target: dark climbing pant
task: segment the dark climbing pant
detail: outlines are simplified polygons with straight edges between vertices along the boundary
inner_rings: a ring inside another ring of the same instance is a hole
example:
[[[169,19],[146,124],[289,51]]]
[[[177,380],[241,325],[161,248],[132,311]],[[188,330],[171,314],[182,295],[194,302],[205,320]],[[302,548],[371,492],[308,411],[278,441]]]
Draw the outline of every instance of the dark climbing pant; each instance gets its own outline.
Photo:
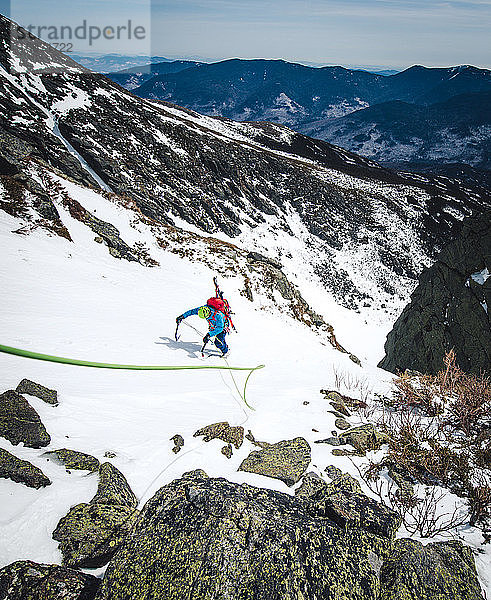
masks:
[[[228,350],[228,346],[225,340],[226,331],[222,331],[220,334],[216,335],[214,340],[215,344],[215,345],[221,352],[225,354]]]

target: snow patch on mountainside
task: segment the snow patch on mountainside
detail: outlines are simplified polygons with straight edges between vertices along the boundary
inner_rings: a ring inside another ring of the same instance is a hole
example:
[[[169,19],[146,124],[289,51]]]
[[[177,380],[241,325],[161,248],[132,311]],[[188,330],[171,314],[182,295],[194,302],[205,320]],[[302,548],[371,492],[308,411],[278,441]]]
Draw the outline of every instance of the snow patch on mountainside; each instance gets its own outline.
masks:
[[[341,117],[356,111],[362,109],[366,108],[370,106],[368,102],[363,100],[359,98],[354,98],[354,102],[344,99],[336,104],[330,104],[327,108],[323,110],[321,114],[324,118],[328,119],[332,119]]]

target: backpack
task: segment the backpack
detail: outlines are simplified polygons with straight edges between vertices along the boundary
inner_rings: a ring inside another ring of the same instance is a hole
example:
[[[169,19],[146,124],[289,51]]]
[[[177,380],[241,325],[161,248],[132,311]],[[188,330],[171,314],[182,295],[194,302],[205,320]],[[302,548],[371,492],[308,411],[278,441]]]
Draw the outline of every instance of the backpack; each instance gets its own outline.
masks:
[[[212,297],[207,300],[207,306],[213,308],[215,312],[213,318],[217,312],[222,312],[225,317],[225,330],[228,334],[229,330],[229,324],[232,324],[230,316],[230,309],[227,301],[217,297]]]
[[[226,308],[226,304],[225,303],[222,299],[214,297],[207,299],[207,305],[214,309],[216,311],[220,311],[225,313]]]

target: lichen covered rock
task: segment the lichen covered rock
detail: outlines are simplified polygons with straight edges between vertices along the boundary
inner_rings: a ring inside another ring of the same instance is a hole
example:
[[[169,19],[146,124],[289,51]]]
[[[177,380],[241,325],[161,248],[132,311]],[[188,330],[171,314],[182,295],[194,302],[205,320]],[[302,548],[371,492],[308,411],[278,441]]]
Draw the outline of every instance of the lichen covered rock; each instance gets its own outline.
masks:
[[[50,443],[50,437],[41,421],[40,417],[23,396],[12,390],[9,390],[0,395],[0,435],[4,437],[14,445],[22,443],[26,446],[33,448],[38,448],[46,446]]]
[[[93,472],[98,471],[100,466],[99,460],[92,456],[81,452],[63,448],[52,451],[46,452],[43,455],[53,457],[58,460],[69,469],[80,470],[87,470]]]
[[[278,479],[291,486],[298,482],[310,464],[311,456],[311,451],[310,446],[304,438],[298,437],[294,439],[278,442],[260,450],[251,452],[247,458],[240,464],[239,471],[245,471]]]
[[[184,438],[179,434],[175,434],[170,440],[174,442],[174,446],[171,450],[176,454],[179,452],[184,445]]]
[[[82,503],[75,506],[61,519],[52,535],[53,539],[59,542],[59,548],[63,556],[63,565],[74,567],[94,568],[104,566],[111,558],[118,549],[131,528],[137,516],[137,511],[127,506]]]
[[[316,598],[327,600],[377,600],[379,592],[378,576],[372,566],[373,556],[386,556],[389,542],[356,528],[341,527],[328,518],[312,514],[304,500],[274,491],[190,474],[185,478],[174,481],[160,489],[145,506],[129,536],[109,565],[97,600],[172,600],[213,598],[251,600],[312,600]]]
[[[351,414],[344,404],[344,402],[340,402],[330,401],[330,405],[337,411],[343,415],[349,417],[351,416]]]
[[[51,481],[40,469],[29,462],[18,458],[7,451],[0,448],[0,478],[9,478],[14,481],[36,489],[50,485]]]
[[[236,449],[240,448],[243,442],[244,436],[244,431],[243,427],[239,426],[234,427],[230,426],[228,422],[219,422],[204,427],[195,432],[193,437],[203,436],[204,441],[208,442],[213,439],[217,439],[234,445]]]
[[[337,429],[344,430],[346,430],[350,428],[350,426],[349,422],[344,419],[344,417],[338,417],[335,421],[335,425]]]
[[[99,471],[99,475],[100,479],[96,495],[91,499],[90,504],[98,504],[123,506],[131,508],[136,508],[138,504],[138,500],[129,485],[123,474],[110,463],[106,462],[101,465]]]
[[[401,518],[397,513],[363,494],[359,482],[348,474],[343,474],[327,484],[320,478],[304,481],[302,486],[295,493],[300,497],[307,498],[308,510],[317,516],[322,516],[330,519],[343,527],[359,528],[381,537],[390,539],[394,536],[401,523]]]
[[[17,561],[0,569],[0,600],[93,600],[100,584],[100,580],[93,576],[61,566],[40,564],[30,561]]]
[[[431,543],[424,546],[418,541],[407,539],[401,539],[396,541],[394,549],[387,560],[383,563],[380,575],[381,583],[381,600],[461,600],[482,600],[483,598],[477,576],[472,551],[459,541],[455,541]]]
[[[232,457],[233,453],[232,445],[231,444],[227,444],[221,448],[221,453],[227,457],[229,459]]]
[[[313,442],[318,444],[323,443],[328,444],[334,446],[339,446],[346,445],[347,443],[345,439],[341,437],[337,436],[333,436],[328,438],[320,440],[315,440],[317,441]]]
[[[339,437],[343,439],[354,447],[358,451],[364,454],[367,450],[378,450],[383,444],[388,442],[388,438],[386,434],[379,432],[371,423],[353,428],[348,431],[343,432]]]
[[[57,391],[48,388],[42,385],[27,379],[23,379],[19,384],[16,389],[17,393],[22,394],[28,394],[36,397],[40,399],[49,404],[56,406],[58,405]]]

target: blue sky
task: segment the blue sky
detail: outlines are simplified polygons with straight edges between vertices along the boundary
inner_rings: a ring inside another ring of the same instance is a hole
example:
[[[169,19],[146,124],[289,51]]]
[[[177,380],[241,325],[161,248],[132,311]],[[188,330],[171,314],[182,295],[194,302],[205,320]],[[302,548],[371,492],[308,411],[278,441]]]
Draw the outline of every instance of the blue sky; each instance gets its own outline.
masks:
[[[416,64],[439,66],[469,64],[491,68],[491,0],[459,1],[401,0],[138,0],[131,2],[111,0],[90,0],[77,4],[53,0],[12,0],[12,17],[17,12],[31,19],[56,19],[72,20],[86,18],[102,24],[115,22],[119,19],[130,18],[146,25],[151,21],[151,47],[153,54],[172,57],[196,57],[215,60],[232,57],[255,58],[283,58],[287,60],[328,64],[377,66],[400,68]],[[135,46],[121,40],[118,47],[113,43],[111,50],[130,53]]]

